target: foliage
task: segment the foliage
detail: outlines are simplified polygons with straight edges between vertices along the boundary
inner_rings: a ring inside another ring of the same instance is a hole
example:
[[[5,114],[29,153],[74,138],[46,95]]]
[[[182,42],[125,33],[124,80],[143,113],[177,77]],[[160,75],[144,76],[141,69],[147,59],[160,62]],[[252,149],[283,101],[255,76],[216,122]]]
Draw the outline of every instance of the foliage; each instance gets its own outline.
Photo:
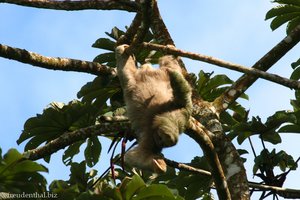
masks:
[[[120,183],[116,185],[114,180],[112,180],[110,174],[101,179],[101,181],[96,184],[92,190],[93,183],[95,183],[95,177],[98,171],[92,170],[86,174],[86,166],[84,162],[79,163],[71,163],[71,170],[70,179],[66,181],[60,180],[56,180],[51,183],[50,187],[50,191],[54,193],[58,194],[58,199],[90,199],[125,200],[154,199],[168,200],[179,199],[177,200],[184,199],[172,192],[166,185],[160,184],[146,184],[142,178],[137,174],[135,174],[131,177],[123,175]],[[123,173],[122,170],[118,172]]]
[[[277,6],[268,11],[266,15],[266,19],[270,19],[273,18],[272,22],[271,23],[271,29],[274,30],[286,23],[288,23],[287,28],[287,33],[290,33],[296,26],[300,24],[300,1],[298,0],[274,0],[274,2],[279,4],[281,4]]]
[[[0,148],[0,192],[17,193],[21,193],[25,191],[28,193],[32,193],[37,192],[42,193],[46,191],[46,183],[47,185],[46,179],[39,172],[48,172],[47,168],[35,162],[28,160],[21,154],[15,149],[10,149],[2,158],[2,151]]]
[[[115,67],[116,66],[115,55],[114,50],[116,46],[116,41],[120,39],[121,36],[125,34],[125,32],[116,27],[114,27],[109,34],[107,31],[106,34],[110,38],[100,38],[91,46],[93,47],[105,50],[109,51],[107,52],[99,55],[93,60],[102,64],[105,64],[111,67]],[[156,51],[152,51],[144,49],[142,49],[134,56],[136,56],[136,60],[141,64],[143,64],[147,62],[154,63],[158,63],[158,58],[162,56],[161,52]],[[152,33],[149,30],[144,39],[145,42],[157,43],[157,42],[154,38]]]
[[[274,149],[270,152],[266,149],[264,149],[260,154],[260,155],[255,158],[255,163],[253,167],[253,174],[256,174],[258,170],[263,168],[269,170],[273,170],[275,166],[276,167],[279,167],[284,173],[286,170],[286,168],[290,168],[290,169],[294,170],[297,168],[297,164],[292,157],[293,156],[288,155],[285,151],[281,151],[277,153],[276,154],[276,150]]]

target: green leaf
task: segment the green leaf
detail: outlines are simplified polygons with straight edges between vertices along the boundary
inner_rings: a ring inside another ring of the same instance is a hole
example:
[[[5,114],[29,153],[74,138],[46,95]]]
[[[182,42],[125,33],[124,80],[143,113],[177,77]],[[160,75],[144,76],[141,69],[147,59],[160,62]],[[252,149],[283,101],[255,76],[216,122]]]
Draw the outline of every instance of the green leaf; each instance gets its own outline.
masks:
[[[74,184],[78,185],[79,190],[81,191],[85,191],[87,189],[88,177],[89,176],[87,172],[86,174],[86,164],[83,160],[81,163],[72,163],[71,165],[70,172],[71,170],[70,178],[69,182],[73,185]]]
[[[290,34],[292,31],[293,30],[300,24],[300,14],[299,12],[299,16],[293,19],[288,23],[287,28],[287,34]]]
[[[92,136],[94,137],[88,138],[87,142],[87,146],[84,152],[86,164],[90,167],[92,167],[96,164],[98,163],[102,147],[101,148],[101,143],[99,141],[97,136]]]
[[[120,87],[118,79],[111,79],[110,77],[106,76],[100,76],[95,78],[92,82],[89,82],[81,88],[77,95],[78,98],[82,98],[82,101],[89,104],[93,104],[94,106],[99,108],[105,106],[108,99],[121,90]]]
[[[66,105],[61,103],[51,103],[48,108],[45,109],[43,113],[36,116],[27,120],[24,126],[24,130],[17,141],[18,145],[28,139],[30,139],[26,145],[24,150],[29,150],[37,147],[43,143],[46,142],[46,143],[62,135],[63,133],[72,131],[89,126],[95,124],[96,117],[95,113],[98,111],[94,107],[82,103],[78,101],[73,101]]]
[[[290,125],[286,125],[282,127],[278,130],[278,132],[287,133],[300,133],[300,125],[296,124],[288,124]]]
[[[93,62],[97,62],[102,64],[109,63],[109,62],[112,63],[116,63],[115,57],[115,53],[104,53],[102,54],[101,54],[95,57],[93,61]],[[114,66],[116,66],[115,64]]]
[[[46,183],[47,185],[46,179],[39,172],[49,172],[44,166],[30,160],[25,159],[16,149],[11,149],[4,155],[0,165],[0,188],[1,192],[6,192],[19,193],[24,192],[29,193],[38,192],[42,192],[46,191]]]
[[[202,70],[201,69],[198,75],[197,87],[198,93],[202,93],[200,92],[206,87],[204,86],[208,83],[207,82],[212,74],[213,73],[208,74],[210,73],[206,73]]]
[[[72,162],[73,157],[79,153],[80,151],[80,146],[85,142],[83,141],[78,141],[78,142],[71,144],[64,153],[62,159],[64,164],[66,165],[70,165]]]
[[[300,13],[289,13],[287,14],[281,15],[276,17],[272,20],[271,25],[270,24],[272,30],[275,30],[276,29],[285,23],[299,16],[300,14]]]
[[[188,185],[185,197],[186,200],[192,200],[197,199],[202,196],[205,192],[205,190],[201,189],[203,188],[198,186],[201,184],[202,186],[202,184],[198,182],[197,181],[193,183],[189,185]]]
[[[300,78],[300,67],[297,67],[292,73],[290,79],[295,80],[299,80]]]
[[[299,59],[291,64],[291,66],[294,70],[295,69],[300,66],[300,57]]]
[[[149,186],[143,188],[131,199],[134,200],[150,199],[157,200],[168,200],[175,199],[174,196],[167,186],[160,184],[153,184]]]
[[[235,112],[235,114],[237,114],[241,116],[243,118],[245,118],[247,114],[246,110],[243,106],[236,102],[233,102],[229,107],[229,109]]]
[[[293,123],[291,122],[296,122],[297,120],[294,114],[286,111],[277,111],[275,114],[269,117],[268,118],[265,124],[268,128],[269,129],[274,129],[279,127],[284,123],[288,122]]]
[[[121,30],[116,27],[114,27],[111,31],[111,33],[105,32],[105,34],[114,39],[117,40],[123,35],[125,34],[125,32]]]
[[[244,141],[246,139],[252,135],[252,132],[247,131],[243,131],[245,132],[242,132],[238,135],[237,140],[239,144],[242,144]]]
[[[296,6],[300,6],[300,1],[298,0],[274,0],[275,3],[283,4],[287,4]]]
[[[298,0],[276,0],[273,2],[277,3],[282,4],[268,11],[266,15],[266,20],[272,18],[274,18],[271,23],[271,29],[274,30],[276,29],[285,23],[288,22],[288,24],[286,30],[288,34],[299,24],[300,20],[300,1]]]
[[[267,141],[273,144],[278,144],[282,142],[280,135],[276,132],[275,131],[271,131],[269,132],[265,132],[267,133],[260,134],[260,138],[261,138],[265,141]]]
[[[217,75],[211,78],[211,79],[207,81],[205,87],[202,89],[201,94],[204,95],[211,92],[213,90],[223,85],[230,84],[232,83],[232,79],[231,81],[226,75]]]
[[[300,104],[299,100],[290,100],[290,104],[292,105],[294,110],[296,111],[300,111]]]
[[[129,200],[132,199],[135,194],[138,193],[138,192],[141,188],[146,187],[145,183],[141,177],[135,174],[132,178],[132,180],[131,180],[127,183],[125,188],[123,190],[125,191],[123,191],[125,195],[123,196],[125,196],[125,200]]]
[[[114,52],[116,43],[113,41],[107,38],[101,38],[97,40],[96,41],[92,46],[92,47],[97,48],[103,49],[107,50],[112,51]]]
[[[281,6],[283,5],[279,6],[278,6],[274,8],[273,8],[267,12],[265,20],[278,16],[283,15],[290,13],[295,13],[300,12],[300,7],[299,7],[288,5]]]

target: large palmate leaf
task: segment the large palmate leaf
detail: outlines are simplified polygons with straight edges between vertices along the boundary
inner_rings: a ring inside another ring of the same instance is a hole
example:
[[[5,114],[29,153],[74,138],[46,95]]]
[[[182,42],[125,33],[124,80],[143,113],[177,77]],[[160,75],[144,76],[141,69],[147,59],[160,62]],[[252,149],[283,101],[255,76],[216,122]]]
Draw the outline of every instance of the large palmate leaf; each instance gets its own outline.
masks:
[[[268,11],[266,15],[266,20],[269,19],[273,18],[273,19],[270,26],[272,30],[274,30],[286,23],[288,23],[287,28],[287,33],[290,33],[294,28],[300,24],[300,0],[275,0],[274,2],[279,4],[281,4],[277,6]]]
[[[83,86],[77,95],[78,98],[82,98],[82,101],[89,104],[92,104],[100,109],[102,106],[102,108],[106,106],[106,103],[109,99],[119,95],[120,96],[119,102],[120,101],[122,101],[122,94],[121,96],[118,94],[122,91],[121,90],[118,79],[109,77],[99,76],[100,77],[96,77],[93,81],[89,82]]]
[[[94,107],[77,101],[73,101],[66,105],[61,103],[51,103],[48,108],[45,109],[42,114],[38,114],[38,115],[27,120],[24,126],[24,130],[17,141],[18,145],[28,139],[29,139],[25,147],[25,150],[33,149],[45,142],[48,142],[58,137],[64,133],[72,131],[89,126],[95,124],[96,117],[95,113],[98,111]]]
[[[212,102],[213,101],[227,90],[233,82],[230,78],[223,74],[213,76],[213,73],[205,73],[205,72],[201,70],[198,75],[199,77],[196,83],[197,92],[198,92],[202,99]],[[238,122],[237,120],[233,118],[233,116],[228,114],[227,112],[223,112],[220,118],[224,126],[224,130],[230,130],[231,125],[232,126]],[[233,102],[229,107],[230,110],[234,111],[235,115],[239,115],[239,118],[247,118],[248,113],[244,107],[237,102]],[[240,98],[248,99],[248,96],[246,94],[242,94]]]
[[[230,84],[234,83],[233,82],[229,77],[223,74],[213,76],[213,73],[205,73],[205,72],[201,70],[198,75],[198,79],[196,87],[198,92],[203,99],[208,101],[212,101],[219,96],[227,89],[229,88]],[[243,94],[242,96],[241,94],[241,98],[248,99],[248,95]]]
[[[41,193],[46,191],[46,179],[39,172],[48,172],[47,168],[37,163],[26,159],[15,149],[10,149],[4,156],[0,158],[0,192],[21,193],[23,192],[28,193],[32,193],[37,192]]]
[[[253,172],[255,175],[257,171],[263,166],[264,169],[272,169],[272,171],[275,167],[279,167],[283,172],[285,172],[287,168],[294,170],[298,167],[298,164],[294,161],[293,157],[288,154],[284,151],[280,151],[277,153],[276,154],[276,149],[274,149],[270,152],[266,149],[265,149],[261,151],[260,155],[258,155],[255,159],[255,163],[253,167]]]
[[[291,133],[299,133],[300,131],[297,127],[300,127],[300,113],[296,112],[278,111],[273,115],[268,118],[264,124],[259,117],[253,117],[251,121],[238,123],[233,126],[231,131],[229,135],[232,138],[237,137],[238,142],[241,144],[244,140],[252,135],[258,135],[264,140],[272,143],[277,144],[281,142],[281,138],[279,134],[280,133],[290,132]]]

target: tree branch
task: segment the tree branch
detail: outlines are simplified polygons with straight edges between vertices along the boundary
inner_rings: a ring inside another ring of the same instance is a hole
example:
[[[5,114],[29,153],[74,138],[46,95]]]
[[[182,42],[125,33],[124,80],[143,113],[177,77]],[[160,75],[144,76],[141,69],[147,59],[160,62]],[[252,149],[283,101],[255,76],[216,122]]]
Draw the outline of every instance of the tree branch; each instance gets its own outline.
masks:
[[[244,66],[225,61],[220,59],[214,58],[214,57],[201,54],[194,53],[178,49],[172,46],[166,46],[157,44],[149,43],[144,43],[146,42],[142,43],[142,47],[148,49],[160,51],[165,53],[189,58],[195,60],[197,60],[212,64],[229,69],[241,72],[252,75],[271,81],[285,86],[291,88],[296,89],[300,89],[300,82],[298,81],[292,80],[279,76],[278,75],[265,72],[258,69],[252,68],[248,68]]]
[[[59,10],[73,11],[80,10],[92,9],[97,10],[123,10],[131,12],[135,12],[139,10],[139,6],[136,2],[128,0],[117,0],[119,1],[111,0],[104,0],[106,1],[101,0],[85,1],[81,0],[75,1],[66,0],[62,1],[40,0],[0,0],[0,3],[5,3],[14,4],[22,6],[50,9]]]
[[[208,171],[201,169],[196,168],[188,165],[189,164],[179,163],[178,162],[165,158],[164,159],[165,161],[168,166],[179,169],[180,170],[192,172],[198,173],[202,175],[209,176],[211,176],[211,173]]]
[[[154,34],[155,39],[161,44],[166,45],[170,45],[175,47],[175,44],[164,22],[160,14],[159,8],[158,7],[157,0],[154,0],[152,12],[151,27],[152,30]],[[187,76],[187,70],[182,60],[182,59],[179,58],[177,59],[180,65],[183,70],[183,74],[186,78]]]
[[[110,123],[103,123],[96,125],[84,128],[71,132],[67,132],[43,146],[35,149],[24,152],[23,155],[27,158],[31,160],[37,160],[46,156],[48,156],[78,141],[87,139],[88,138],[95,135],[102,136],[113,133],[128,130],[130,130],[130,123],[128,122],[112,122]]]
[[[233,200],[239,199],[244,200],[249,199],[249,188],[247,180],[246,172],[242,161],[239,154],[230,139],[225,135],[221,124],[219,118],[217,111],[211,102],[207,102],[193,97],[193,117],[204,126],[207,133],[215,148],[215,150],[218,156],[226,178],[231,195]]]
[[[153,0],[144,0],[142,4],[141,2],[142,9],[141,7],[141,17],[137,14],[130,27],[134,27],[134,25],[140,23],[140,25],[133,36],[133,38],[131,42],[130,47],[125,50],[130,54],[136,51],[139,46],[138,44],[142,43],[143,42],[146,35],[148,33],[151,21],[152,10]],[[129,30],[130,31],[125,33],[129,34],[130,32],[132,30]]]
[[[300,190],[285,188],[273,186],[260,184],[252,182],[249,182],[249,186],[253,188],[258,189],[261,191],[272,191],[279,195],[280,196],[285,198],[286,199],[295,199],[300,198]]]
[[[256,191],[272,191],[279,195],[279,196],[283,197],[287,199],[291,199],[300,198],[300,190],[295,189],[285,188],[267,185],[257,183],[253,182],[249,182],[249,187],[256,189]],[[171,160],[165,158],[164,160],[165,160],[168,166],[179,169],[179,170],[188,171],[193,173],[197,173],[201,175],[207,176],[211,176],[211,172],[201,169],[193,167],[183,163],[179,163],[175,161]]]
[[[215,183],[216,186],[219,199],[227,199],[227,200],[231,199],[231,195],[229,190],[228,187],[226,178],[224,174],[222,166],[219,160],[219,158],[214,146],[208,135],[212,133],[208,133],[207,129],[202,125],[195,119],[191,116],[189,123],[187,131],[186,129],[186,134],[190,136],[192,138],[200,145],[211,168],[213,179]]]
[[[258,61],[253,65],[252,69],[255,69],[263,71],[267,71],[271,67],[279,60],[290,50],[300,41],[300,24],[295,29],[280,42],[274,47]],[[218,98],[214,101],[215,106],[219,113],[227,109],[229,105],[233,102],[242,94],[258,79],[259,75],[250,74],[246,74],[240,78],[226,91]]]
[[[83,72],[90,73],[96,75],[109,75],[116,76],[116,69],[94,62],[85,61],[73,59],[65,58],[56,58],[43,56],[39,54],[22,49],[12,47],[0,44],[0,56],[6,58],[11,59],[43,68],[54,70],[70,71]]]

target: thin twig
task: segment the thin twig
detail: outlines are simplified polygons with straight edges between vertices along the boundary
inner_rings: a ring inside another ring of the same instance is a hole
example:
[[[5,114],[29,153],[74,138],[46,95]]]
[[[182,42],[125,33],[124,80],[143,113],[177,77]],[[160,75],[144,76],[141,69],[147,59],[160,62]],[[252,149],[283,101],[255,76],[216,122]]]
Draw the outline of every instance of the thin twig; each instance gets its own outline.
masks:
[[[198,173],[202,175],[209,176],[211,176],[211,172],[210,172],[206,170],[201,169],[193,167],[183,163],[179,163],[175,161],[165,158],[164,159],[165,161],[168,166],[182,170],[192,172]]]

